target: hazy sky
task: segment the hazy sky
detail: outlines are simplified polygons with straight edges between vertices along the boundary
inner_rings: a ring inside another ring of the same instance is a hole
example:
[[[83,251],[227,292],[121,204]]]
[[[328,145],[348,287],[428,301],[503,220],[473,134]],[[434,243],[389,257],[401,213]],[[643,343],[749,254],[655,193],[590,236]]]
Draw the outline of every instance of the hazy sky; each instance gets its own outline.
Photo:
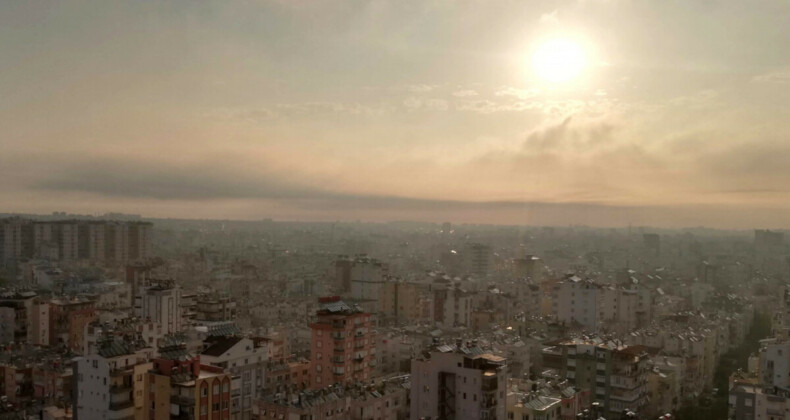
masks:
[[[1,2],[0,7],[0,211],[101,213],[120,210],[152,216],[324,220],[419,220],[502,223],[754,227],[790,227],[790,4],[785,0],[662,0],[495,1],[405,0],[381,1],[262,0],[254,1]],[[535,77],[531,63],[532,52],[546,40],[560,37],[582,46],[588,63],[579,79],[552,85]]]

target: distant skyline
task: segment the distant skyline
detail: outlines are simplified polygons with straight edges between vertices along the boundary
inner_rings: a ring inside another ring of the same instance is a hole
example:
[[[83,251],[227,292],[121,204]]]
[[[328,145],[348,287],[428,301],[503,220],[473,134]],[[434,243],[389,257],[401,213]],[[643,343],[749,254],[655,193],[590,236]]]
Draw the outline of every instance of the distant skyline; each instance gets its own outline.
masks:
[[[0,212],[140,213],[146,217],[242,219],[472,222],[494,224],[691,227],[739,228],[790,228],[790,54],[784,46],[790,37],[790,5],[786,1],[642,2],[624,0],[512,1],[453,1],[439,0],[359,1],[88,2],[67,0],[58,2],[4,2],[0,11]],[[545,57],[546,44],[572,51],[564,62],[579,67],[555,77],[551,51],[536,67],[535,56]]]

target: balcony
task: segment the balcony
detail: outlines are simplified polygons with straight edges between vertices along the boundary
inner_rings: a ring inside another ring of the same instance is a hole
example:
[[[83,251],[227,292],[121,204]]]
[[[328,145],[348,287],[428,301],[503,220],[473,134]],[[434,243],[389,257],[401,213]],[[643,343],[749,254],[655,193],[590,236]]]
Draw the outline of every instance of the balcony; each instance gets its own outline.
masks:
[[[612,391],[610,394],[610,399],[626,403],[632,403],[642,398],[644,396],[639,392],[620,392]]]
[[[120,411],[134,406],[134,402],[131,400],[126,400],[128,401],[116,402],[111,402],[109,405],[109,409],[112,411]]]
[[[110,376],[112,377],[116,377],[128,375],[132,375],[133,373],[133,366],[128,366],[130,367],[111,369],[110,372]]]
[[[170,402],[177,405],[184,406],[195,406],[195,397],[193,396],[175,395],[171,395]]]
[[[133,387],[132,384],[121,384],[117,385],[114,385],[110,386],[110,392],[116,394],[120,393],[124,393],[132,391]]]

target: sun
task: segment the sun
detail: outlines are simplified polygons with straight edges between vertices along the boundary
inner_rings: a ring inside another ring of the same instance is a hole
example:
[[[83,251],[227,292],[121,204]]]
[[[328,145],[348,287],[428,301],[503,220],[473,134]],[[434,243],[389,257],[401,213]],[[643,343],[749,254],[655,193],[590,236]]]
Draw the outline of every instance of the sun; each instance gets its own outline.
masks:
[[[582,74],[587,65],[587,54],[580,44],[570,39],[562,38],[554,38],[541,43],[534,52],[532,56],[532,67],[535,74],[541,79],[549,83],[556,84],[568,82],[577,78]]]

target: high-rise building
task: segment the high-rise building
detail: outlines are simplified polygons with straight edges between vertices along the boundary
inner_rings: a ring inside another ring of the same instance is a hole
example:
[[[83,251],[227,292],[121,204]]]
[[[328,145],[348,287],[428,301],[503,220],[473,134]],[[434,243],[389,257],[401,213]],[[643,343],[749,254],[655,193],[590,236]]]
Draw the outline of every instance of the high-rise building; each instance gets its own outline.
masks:
[[[350,295],[353,299],[373,301],[378,301],[380,297],[381,289],[386,280],[385,277],[389,268],[380,261],[362,255],[353,261],[350,268],[350,287],[351,285]]]
[[[544,266],[543,262],[538,256],[528,255],[523,258],[517,258],[513,260],[514,273],[516,277],[530,279],[533,283],[538,284],[543,280],[543,276]]]
[[[354,306],[348,305],[338,297],[320,298],[321,306],[317,313],[317,319],[311,326],[312,334],[311,355],[312,387],[319,388],[336,383],[348,383],[370,379],[375,363],[376,339],[371,315]]]
[[[236,319],[237,311],[237,306],[236,302],[232,297],[222,294],[214,293],[210,294],[198,295],[195,300],[195,320],[199,321],[208,322],[231,321]]]
[[[565,279],[554,286],[553,306],[555,315],[559,322],[570,326],[577,325],[594,332],[598,326],[597,299],[597,290],[599,286],[592,280],[582,278],[574,275],[566,277]]]
[[[147,222],[126,222],[94,220],[37,221],[15,217],[0,220],[0,264],[8,265],[22,259],[45,258],[66,261],[75,261],[79,260],[98,262],[124,263],[130,261],[144,260],[150,256],[150,249],[152,224]]]
[[[464,252],[467,266],[467,271],[471,274],[483,277],[487,276],[490,270],[492,255],[492,251],[489,245],[478,243],[472,243],[467,246]]]
[[[181,288],[170,281],[158,280],[152,281],[150,286],[139,288],[135,297],[135,315],[161,325],[164,334],[169,334],[181,331],[183,326],[183,321],[181,301]]]
[[[11,264],[24,257],[22,246],[23,226],[26,222],[22,219],[16,218],[11,218],[0,221],[0,264]]]
[[[645,346],[627,346],[610,343],[579,341],[568,341],[552,347],[548,347],[543,350],[543,362],[545,367],[556,369],[562,378],[566,379],[578,389],[589,391],[592,400],[598,402],[606,414],[606,418],[618,418],[623,412],[630,411],[639,412],[647,403],[647,367],[648,357]]]
[[[455,345],[439,345],[412,361],[411,378],[411,398],[410,419],[415,420],[423,419],[470,420],[506,420],[507,373],[505,359],[485,351],[475,346],[467,346],[462,342]]]

